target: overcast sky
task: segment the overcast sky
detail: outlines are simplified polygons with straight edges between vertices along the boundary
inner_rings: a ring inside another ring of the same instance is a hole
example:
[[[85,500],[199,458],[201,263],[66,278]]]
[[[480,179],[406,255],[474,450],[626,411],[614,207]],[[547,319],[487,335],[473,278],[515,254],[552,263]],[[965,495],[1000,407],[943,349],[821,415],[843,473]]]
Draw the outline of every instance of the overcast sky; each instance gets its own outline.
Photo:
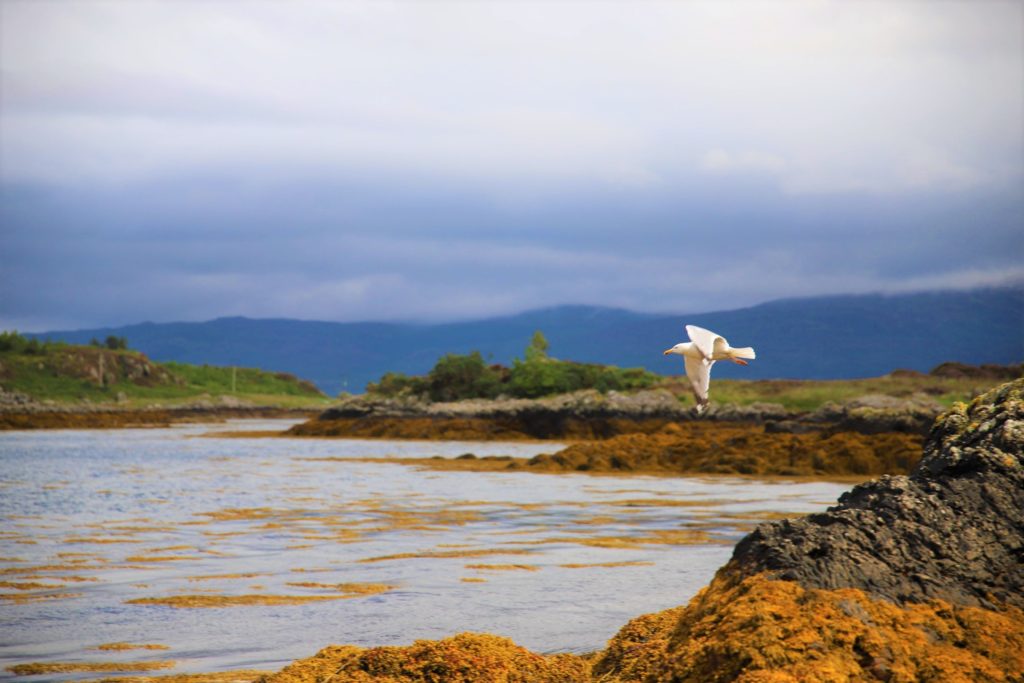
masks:
[[[0,5],[0,329],[41,330],[238,315],[333,320],[454,320],[567,303],[609,305],[649,311],[692,312],[736,308],[783,296],[968,287],[1024,281],[1024,2],[749,2],[444,2],[193,2],[4,0]]]

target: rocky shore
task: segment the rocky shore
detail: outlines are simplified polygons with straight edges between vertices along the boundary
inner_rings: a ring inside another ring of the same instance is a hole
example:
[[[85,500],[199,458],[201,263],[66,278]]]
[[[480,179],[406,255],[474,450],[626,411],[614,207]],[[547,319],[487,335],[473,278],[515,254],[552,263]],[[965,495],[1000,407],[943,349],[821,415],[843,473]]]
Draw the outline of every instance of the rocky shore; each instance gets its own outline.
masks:
[[[0,390],[0,430],[57,429],[105,429],[143,426],[157,427],[184,422],[216,422],[228,419],[264,419],[290,417],[311,417],[318,411],[312,410],[250,405],[243,401],[224,397],[218,400],[201,400],[175,406],[153,406],[142,408],[132,408],[111,404],[98,404],[86,403],[64,404],[36,401],[24,394]]]
[[[588,390],[541,399],[470,400],[444,403],[407,399],[381,399],[370,396],[352,396],[320,414],[317,418],[293,427],[288,433],[299,436],[498,440],[533,439],[604,439],[626,434],[652,434],[671,424],[691,422],[740,423],[762,427],[768,433],[838,432],[926,434],[942,406],[923,394],[901,399],[885,396],[867,396],[842,404],[828,403],[813,412],[793,412],[776,403],[757,402],[749,405],[714,405],[699,418],[689,404],[682,403],[669,390],[659,389],[628,394]]]
[[[1024,681],[1024,380],[1016,380],[943,414],[930,431],[919,463],[910,476],[886,477],[854,488],[825,513],[763,524],[737,546],[732,558],[706,588],[684,606],[635,619],[624,626],[603,651],[588,656],[535,654],[495,635],[467,634],[400,647],[333,646],[261,679],[265,683],[562,681],[640,682],[699,681],[787,682],[806,681]]]
[[[923,438],[942,408],[923,395],[900,400],[889,396],[864,396],[841,405],[828,402],[816,411],[797,413],[771,403],[714,406],[698,420],[693,411],[667,390],[651,390],[629,395],[588,391],[538,400],[465,401],[444,404],[352,397],[311,420],[288,429],[289,436],[482,440],[556,439],[573,442],[557,452],[528,459],[463,458],[457,461],[409,461],[408,465],[445,470],[617,473],[672,475],[695,474],[729,474],[783,476],[870,476],[909,473],[919,460]]]

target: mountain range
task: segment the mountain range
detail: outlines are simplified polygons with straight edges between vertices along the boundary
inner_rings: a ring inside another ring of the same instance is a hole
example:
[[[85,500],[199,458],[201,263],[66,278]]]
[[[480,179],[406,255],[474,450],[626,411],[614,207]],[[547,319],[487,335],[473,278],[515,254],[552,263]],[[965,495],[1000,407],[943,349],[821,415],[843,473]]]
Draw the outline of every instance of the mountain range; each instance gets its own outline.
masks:
[[[549,355],[562,359],[643,368],[665,375],[684,372],[678,357],[664,357],[661,351],[686,338],[684,324],[696,324],[726,336],[733,346],[755,346],[758,358],[745,368],[719,362],[714,371],[715,377],[749,378],[838,379],[878,376],[899,368],[926,371],[944,361],[1009,364],[1024,361],[1024,287],[891,295],[868,294],[778,300],[736,310],[688,314],[653,314],[590,306],[563,306],[474,321],[436,324],[308,321],[289,319],[220,318],[205,322],[145,323],[116,327],[41,333],[32,336],[81,344],[110,335],[127,337],[129,344],[155,360],[217,365],[233,365],[289,372],[312,381],[332,396],[340,391],[360,392],[387,371],[425,374],[442,354],[480,351],[491,362],[506,364],[521,356],[535,330],[541,330],[550,342]]]

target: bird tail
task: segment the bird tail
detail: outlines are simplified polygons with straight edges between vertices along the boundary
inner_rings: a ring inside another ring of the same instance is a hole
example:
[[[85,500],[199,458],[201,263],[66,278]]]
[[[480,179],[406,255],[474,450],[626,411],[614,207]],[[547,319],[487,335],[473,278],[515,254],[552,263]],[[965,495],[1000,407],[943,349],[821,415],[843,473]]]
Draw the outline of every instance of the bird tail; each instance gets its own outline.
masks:
[[[732,351],[731,355],[734,357],[746,359],[755,359],[756,355],[754,349],[751,347],[744,347],[742,348],[735,348],[730,351]]]

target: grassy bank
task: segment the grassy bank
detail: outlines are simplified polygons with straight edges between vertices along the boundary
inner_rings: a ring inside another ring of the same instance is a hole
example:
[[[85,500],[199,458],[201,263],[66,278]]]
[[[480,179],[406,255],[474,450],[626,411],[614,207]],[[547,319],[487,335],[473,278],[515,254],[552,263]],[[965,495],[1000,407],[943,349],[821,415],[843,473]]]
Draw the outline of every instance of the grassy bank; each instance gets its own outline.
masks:
[[[174,362],[159,363],[150,360],[143,354],[129,349],[33,342],[6,333],[0,343],[0,385],[6,393],[26,396],[36,402],[47,402],[61,406],[81,404],[113,404],[125,409],[156,405],[166,406],[207,401],[218,404],[241,403],[251,405],[317,409],[330,401],[314,384],[286,373],[275,373],[253,368],[198,366]]]
[[[1008,370],[1006,378],[995,379],[982,376],[947,377],[930,374],[893,373],[882,377],[844,380],[712,380],[710,396],[713,403],[745,406],[760,402],[780,404],[788,410],[799,412],[815,410],[830,402],[840,404],[866,395],[883,395],[898,398],[909,398],[916,395],[925,395],[947,408],[958,402],[965,402],[1012,377],[1012,371]],[[692,401],[691,389],[685,377],[668,378],[658,385],[675,393],[684,401]]]

